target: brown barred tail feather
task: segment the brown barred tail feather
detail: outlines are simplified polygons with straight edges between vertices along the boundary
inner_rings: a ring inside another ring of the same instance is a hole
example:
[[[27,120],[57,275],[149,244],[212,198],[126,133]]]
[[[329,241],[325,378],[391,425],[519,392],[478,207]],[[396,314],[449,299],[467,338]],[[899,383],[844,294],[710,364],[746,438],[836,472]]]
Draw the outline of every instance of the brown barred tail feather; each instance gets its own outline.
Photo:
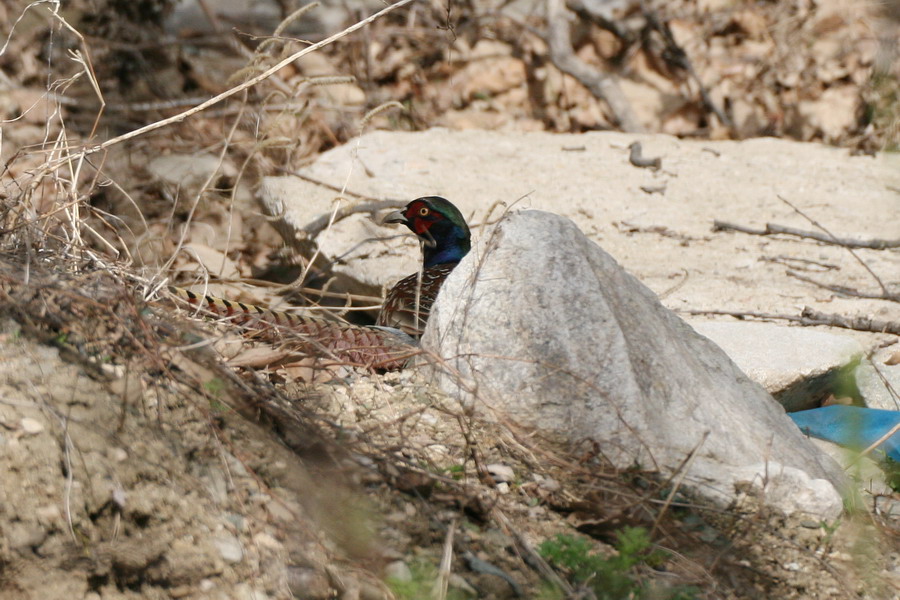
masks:
[[[273,310],[209,295],[199,295],[189,290],[169,285],[170,293],[204,312],[206,316],[222,319],[258,334],[265,339],[295,345],[299,351],[318,356],[326,356],[347,364],[382,370],[396,370],[402,368],[412,355],[417,354],[417,344],[413,339],[399,331],[380,327],[363,327],[321,318]]]

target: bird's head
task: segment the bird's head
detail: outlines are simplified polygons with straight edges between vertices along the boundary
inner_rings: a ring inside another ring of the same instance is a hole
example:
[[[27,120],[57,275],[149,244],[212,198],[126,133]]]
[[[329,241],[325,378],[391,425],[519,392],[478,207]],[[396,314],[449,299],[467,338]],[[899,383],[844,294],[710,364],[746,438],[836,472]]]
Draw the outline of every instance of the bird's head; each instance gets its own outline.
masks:
[[[471,244],[469,229],[460,211],[446,199],[436,196],[427,196],[411,201],[404,209],[392,212],[383,219],[382,223],[403,223],[422,241],[425,268],[444,263],[457,263],[469,252]]]

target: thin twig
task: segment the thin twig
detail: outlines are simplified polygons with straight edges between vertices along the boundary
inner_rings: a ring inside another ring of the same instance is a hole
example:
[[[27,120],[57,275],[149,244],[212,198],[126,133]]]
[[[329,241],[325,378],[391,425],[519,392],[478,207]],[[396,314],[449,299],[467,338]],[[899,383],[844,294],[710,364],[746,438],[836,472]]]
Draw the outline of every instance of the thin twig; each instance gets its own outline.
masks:
[[[706,431],[695,445],[687,456],[678,467],[675,472],[677,474],[666,498],[655,519],[649,534],[652,537],[660,526],[663,518],[670,507],[686,476],[690,470],[702,446],[706,441],[709,436],[709,431]]]
[[[212,169],[206,179],[199,188],[181,230],[181,234],[168,260],[160,268],[158,278],[163,279],[162,274],[168,272],[181,251],[190,232],[190,228],[196,211],[202,199],[210,188],[213,181],[217,178],[230,148],[233,137],[237,131],[243,115],[243,110],[235,118],[223,144],[214,169]],[[225,264],[224,260],[217,275],[221,276]],[[245,102],[241,102],[241,107],[245,107]],[[246,93],[244,98],[246,102]]]
[[[82,34],[68,23],[62,16],[58,14],[59,5],[56,5],[50,12],[56,19],[74,35],[79,39],[81,49],[78,51],[70,51],[70,56],[78,63],[82,65],[84,73],[87,75],[93,90],[101,104],[96,115],[88,139],[92,138],[95,134],[106,106],[106,102],[97,79],[86,41]]]
[[[532,567],[545,579],[551,582],[564,592],[567,598],[572,597],[575,591],[569,582],[559,576],[547,562],[531,545],[518,528],[514,527],[508,518],[499,509],[495,509],[492,514],[499,524],[512,536],[525,563]]]
[[[815,310],[810,307],[804,307],[801,316],[811,324],[816,325],[826,325],[860,331],[866,331],[880,333],[890,333],[900,336],[900,322],[877,320],[867,316],[849,317],[842,315],[823,313]]]
[[[455,532],[457,525],[455,518],[449,525],[445,539],[440,567],[437,578],[431,593],[431,597],[436,600],[445,600],[447,596],[448,587],[451,570],[453,554],[453,541]]]
[[[786,274],[791,277],[810,283],[822,288],[845,296],[872,299],[900,302],[900,294],[887,294],[883,293],[875,294],[864,292],[843,286],[823,283],[802,275],[792,270],[787,270]]]
[[[819,229],[826,234],[833,240],[839,239],[827,229],[816,221],[807,215],[796,206],[778,193],[777,197],[810,223],[815,227]],[[885,295],[889,295],[887,288],[879,276],[869,267],[867,263],[858,256],[851,247],[847,246],[847,250],[859,263],[875,280],[879,285]]]
[[[861,452],[860,457],[865,456],[869,454],[880,445],[891,437],[897,432],[900,431],[900,423],[898,423],[878,439],[871,444],[865,449]]]
[[[60,417],[62,421],[64,441],[63,445],[65,462],[66,475],[64,491],[64,502],[66,518],[69,533],[73,540],[77,542],[78,540],[74,530],[72,515],[71,500],[72,491],[74,484],[74,475],[71,457],[71,452],[74,445],[69,434],[69,417]]]
[[[803,268],[806,270],[813,270],[807,266],[821,267],[821,271],[840,270],[838,265],[815,260],[781,255],[771,257],[761,257],[759,261],[782,264],[796,268]]]
[[[875,372],[894,402],[895,406],[900,406],[900,396],[890,380],[885,376],[880,367],[876,365],[875,361],[871,360],[874,350],[867,357],[868,362]],[[888,365],[892,363],[884,363]]]
[[[676,311],[684,314],[695,315],[718,315],[729,316],[742,320],[749,318],[765,320],[782,320],[797,323],[804,326],[813,326],[824,325],[861,331],[880,333],[888,333],[900,335],[900,323],[896,322],[881,321],[865,317],[857,317],[853,318],[837,315],[822,313],[815,311],[809,307],[805,307],[800,316],[781,314],[745,311],[707,310],[692,310]]]
[[[735,231],[752,235],[766,236],[773,235],[789,235],[807,239],[811,239],[828,244],[850,248],[859,248],[880,250],[900,247],[900,239],[891,240],[883,239],[868,239],[838,238],[829,234],[828,235],[812,231],[802,230],[767,222],[764,229],[758,229],[718,220],[714,220],[713,231]]]
[[[329,227],[329,225],[355,214],[362,213],[366,213],[373,215],[379,211],[394,208],[399,208],[406,204],[406,201],[384,200],[386,201],[376,201],[339,208],[335,213],[326,213],[315,219],[300,229],[308,238],[313,238]]]
[[[689,273],[687,269],[682,268],[681,270],[684,276],[681,280],[669,288],[657,295],[660,300],[664,299],[685,285],[689,278]]]

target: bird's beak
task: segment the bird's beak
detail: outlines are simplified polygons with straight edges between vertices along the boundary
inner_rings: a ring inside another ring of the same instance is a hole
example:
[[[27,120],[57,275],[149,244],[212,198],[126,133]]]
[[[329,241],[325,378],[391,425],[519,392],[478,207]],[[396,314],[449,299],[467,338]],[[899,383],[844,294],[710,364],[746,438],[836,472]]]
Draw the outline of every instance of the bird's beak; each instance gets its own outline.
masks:
[[[409,224],[408,220],[402,211],[398,210],[390,213],[383,218],[381,222],[382,224],[395,223]]]

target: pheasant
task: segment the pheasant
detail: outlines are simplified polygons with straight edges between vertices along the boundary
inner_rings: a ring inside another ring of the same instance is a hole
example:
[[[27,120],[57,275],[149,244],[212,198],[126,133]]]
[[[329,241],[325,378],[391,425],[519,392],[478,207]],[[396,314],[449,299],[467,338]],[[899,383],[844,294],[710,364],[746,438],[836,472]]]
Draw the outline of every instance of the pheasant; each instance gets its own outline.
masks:
[[[460,211],[451,203],[442,197],[428,196],[413,200],[404,209],[390,213],[383,219],[383,223],[402,223],[417,235],[423,246],[423,267],[421,271],[408,276],[395,284],[387,294],[376,323],[378,326],[396,328],[415,338],[420,337],[438,292],[446,277],[469,251],[471,246],[470,231]]]
[[[416,341],[399,330],[383,327],[364,327],[315,316],[309,316],[269,309],[208,295],[200,295],[180,287],[170,286],[168,291],[189,304],[205,311],[207,315],[221,319],[255,333],[262,339],[269,342],[285,342],[292,350],[332,359],[339,363],[383,371],[402,369],[410,357],[417,353]]]
[[[209,314],[256,332],[264,339],[290,342],[297,350],[333,358],[339,362],[381,370],[394,370],[402,368],[410,357],[416,353],[416,337],[420,336],[432,305],[443,281],[470,248],[470,234],[462,214],[448,201],[439,197],[424,197],[412,201],[404,209],[387,215],[383,223],[404,223],[422,240],[424,253],[423,270],[401,280],[389,292],[374,327],[357,326],[322,318],[272,310],[212,296],[198,294],[170,285],[169,291],[193,306],[204,309]]]

